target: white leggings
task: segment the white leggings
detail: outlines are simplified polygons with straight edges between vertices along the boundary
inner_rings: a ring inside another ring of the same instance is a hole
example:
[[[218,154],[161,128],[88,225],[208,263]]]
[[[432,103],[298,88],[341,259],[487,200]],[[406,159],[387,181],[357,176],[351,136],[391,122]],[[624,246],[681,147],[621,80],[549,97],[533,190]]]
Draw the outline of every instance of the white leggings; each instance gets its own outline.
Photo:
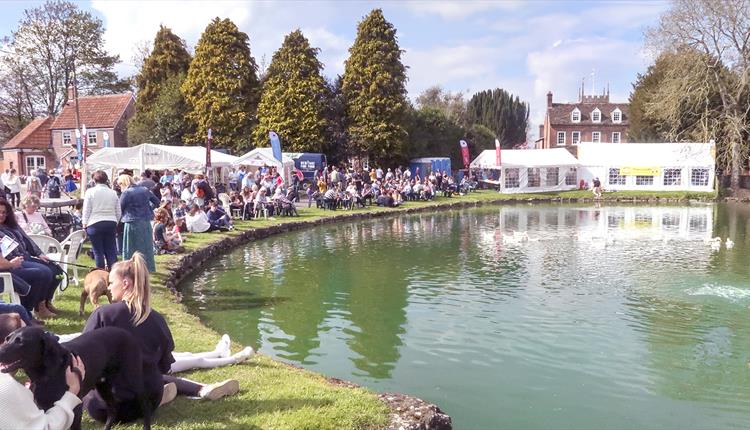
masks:
[[[234,364],[238,362],[237,358],[232,356],[226,357],[221,357],[221,351],[213,351],[196,353],[186,352],[172,352],[175,362],[171,364],[170,373],[175,373],[193,369],[200,369],[211,368]],[[67,342],[81,335],[81,333],[75,333],[64,335],[58,335],[60,342]]]

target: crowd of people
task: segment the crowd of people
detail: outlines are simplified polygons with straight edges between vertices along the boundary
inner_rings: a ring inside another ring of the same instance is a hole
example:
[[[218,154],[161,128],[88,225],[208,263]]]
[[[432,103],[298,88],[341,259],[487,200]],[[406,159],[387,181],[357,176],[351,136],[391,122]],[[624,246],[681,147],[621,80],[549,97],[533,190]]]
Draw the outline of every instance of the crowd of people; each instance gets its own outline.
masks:
[[[429,201],[439,194],[449,197],[454,193],[464,193],[469,191],[468,178],[459,183],[446,171],[432,171],[422,177],[418,168],[413,175],[411,170],[399,167],[392,169],[373,168],[368,171],[361,168],[344,169],[334,166],[329,169],[315,173],[315,183],[307,188],[308,207],[315,201],[318,207],[329,209],[364,207],[368,204],[389,207],[398,207],[406,201],[424,200]]]

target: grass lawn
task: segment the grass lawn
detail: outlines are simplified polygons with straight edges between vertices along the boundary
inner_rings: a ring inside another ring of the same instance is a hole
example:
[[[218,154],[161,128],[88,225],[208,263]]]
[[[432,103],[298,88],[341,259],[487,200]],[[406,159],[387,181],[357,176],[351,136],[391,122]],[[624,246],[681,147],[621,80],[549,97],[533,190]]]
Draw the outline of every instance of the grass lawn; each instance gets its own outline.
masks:
[[[187,372],[181,375],[207,384],[234,377],[240,381],[241,390],[239,395],[213,402],[181,398],[158,410],[154,424],[155,429],[373,429],[386,427],[388,420],[388,408],[378,400],[375,393],[364,389],[351,389],[331,384],[323,376],[283,364],[257,353],[253,358],[242,364],[215,369]],[[334,215],[364,211],[397,213],[404,209],[418,207],[432,207],[447,203],[463,201],[469,204],[508,200],[592,198],[591,191],[571,191],[556,193],[506,195],[483,189],[465,196],[439,197],[433,202],[407,202],[403,209],[372,207],[350,211],[327,211],[313,207],[301,210],[300,217],[236,222],[236,230],[224,233],[191,234],[185,243],[188,253],[237,234],[248,229],[265,227],[288,222],[313,221]],[[175,265],[179,256],[163,255],[157,257],[157,273],[152,276],[153,307],[165,315],[174,336],[177,351],[203,351],[212,350],[221,335],[202,325],[198,318],[187,313],[185,307],[174,300],[174,296],[164,286],[168,267]],[[47,327],[57,333],[80,332],[92,306],[87,304],[85,317],[78,317],[80,288],[72,285],[56,300],[56,306],[63,311],[62,316],[47,321]],[[697,198],[711,199],[715,195],[708,193],[673,193],[617,192],[605,194],[604,200],[642,198],[692,199]],[[83,254],[79,264],[91,266],[93,262]],[[87,419],[84,424],[87,429],[102,427]],[[140,428],[140,424],[117,428]],[[233,353],[240,349],[241,345],[233,345]],[[81,276],[87,269],[80,269]]]

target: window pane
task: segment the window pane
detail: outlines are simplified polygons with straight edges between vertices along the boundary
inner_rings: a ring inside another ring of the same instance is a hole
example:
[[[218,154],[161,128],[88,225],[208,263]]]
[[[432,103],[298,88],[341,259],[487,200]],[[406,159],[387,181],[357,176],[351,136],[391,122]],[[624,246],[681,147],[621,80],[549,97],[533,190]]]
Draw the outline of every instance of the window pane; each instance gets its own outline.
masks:
[[[709,170],[706,168],[694,168],[691,172],[691,186],[708,186],[709,180]]]
[[[620,132],[613,132],[612,135],[612,143],[620,143]]]
[[[682,169],[676,168],[668,168],[664,169],[663,180],[663,185],[668,186],[674,186],[681,185],[681,181]]]
[[[72,144],[71,139],[71,133],[69,132],[63,132],[62,135],[62,140],[63,138],[62,144],[65,146],[69,146]]]
[[[558,132],[557,135],[557,144],[560,145],[564,145],[566,139],[565,132]]]
[[[600,132],[592,132],[592,142],[598,143],[599,141],[600,143]]]
[[[608,183],[611,185],[626,185],[626,178],[624,175],[620,175],[620,168],[609,168]]]
[[[527,169],[528,181],[528,187],[539,187],[541,183],[541,179],[540,170],[539,168],[529,168]]]
[[[654,177],[652,176],[645,176],[637,175],[636,178],[636,185],[653,185],[654,183]]]
[[[580,141],[580,132],[572,132],[572,143],[575,144],[579,143]]]
[[[519,175],[519,168],[511,168],[509,169],[505,169],[505,188],[517,188],[520,186]]]
[[[545,185],[548,186],[557,186],[559,182],[558,183],[559,175],[559,168],[557,167],[553,167],[551,168],[546,168],[546,176]]]
[[[578,181],[577,176],[577,168],[573,167],[574,168],[569,168],[568,172],[566,173],[565,182],[566,185],[577,185]]]

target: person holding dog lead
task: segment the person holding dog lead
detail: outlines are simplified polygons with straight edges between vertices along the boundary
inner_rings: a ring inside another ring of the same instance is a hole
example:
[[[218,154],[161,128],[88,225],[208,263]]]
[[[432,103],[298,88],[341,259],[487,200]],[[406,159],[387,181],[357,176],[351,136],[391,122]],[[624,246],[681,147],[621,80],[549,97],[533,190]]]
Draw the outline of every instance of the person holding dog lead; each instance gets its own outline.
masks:
[[[39,408],[34,401],[33,393],[25,386],[15,380],[13,376],[16,370],[11,367],[12,363],[0,363],[0,408],[3,412],[0,416],[0,430],[28,429],[33,430],[65,430],[71,427],[74,417],[74,410],[81,402],[77,395],[80,389],[81,382],[85,375],[85,366],[79,357],[74,357],[71,367],[67,369],[65,377],[68,389],[51,409],[45,411]],[[0,339],[5,340],[10,333],[26,325],[18,314],[0,314]]]

